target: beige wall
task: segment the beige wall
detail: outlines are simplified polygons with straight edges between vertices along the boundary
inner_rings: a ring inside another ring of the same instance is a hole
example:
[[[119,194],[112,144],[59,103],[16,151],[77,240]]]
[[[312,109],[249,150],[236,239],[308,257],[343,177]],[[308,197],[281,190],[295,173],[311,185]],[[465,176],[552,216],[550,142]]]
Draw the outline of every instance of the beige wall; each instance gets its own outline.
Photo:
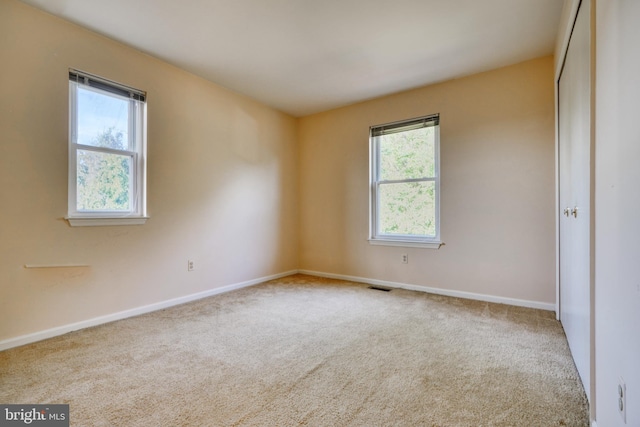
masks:
[[[508,67],[390,96],[299,119],[300,245],[300,269],[353,276],[545,303],[555,303],[554,136],[554,113],[553,58],[551,56]],[[440,250],[373,246],[368,244],[368,126],[426,115],[440,112],[441,128],[441,237],[446,244]],[[409,254],[409,264],[401,264],[401,253]]]
[[[295,119],[139,52],[13,0],[1,0],[0,5],[0,245],[0,340],[14,337],[297,268],[297,184],[295,180],[297,156]],[[148,91],[148,212],[151,218],[144,226],[98,227],[71,227],[62,219],[67,211],[68,67],[79,69]],[[25,270],[24,264],[67,264],[72,263],[88,264],[90,268]],[[196,271],[187,272],[187,259],[194,259]]]

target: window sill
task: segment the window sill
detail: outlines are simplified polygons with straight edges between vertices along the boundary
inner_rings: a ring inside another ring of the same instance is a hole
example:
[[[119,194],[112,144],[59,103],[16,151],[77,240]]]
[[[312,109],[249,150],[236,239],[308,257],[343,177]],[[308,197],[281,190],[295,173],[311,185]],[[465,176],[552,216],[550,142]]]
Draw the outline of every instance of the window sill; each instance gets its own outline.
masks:
[[[69,225],[73,227],[82,226],[113,226],[136,225],[144,225],[149,217],[67,217],[65,218],[69,223]]]
[[[438,249],[446,243],[439,241],[421,241],[399,240],[368,239],[370,245],[390,246],[405,247],[412,247],[432,249]]]

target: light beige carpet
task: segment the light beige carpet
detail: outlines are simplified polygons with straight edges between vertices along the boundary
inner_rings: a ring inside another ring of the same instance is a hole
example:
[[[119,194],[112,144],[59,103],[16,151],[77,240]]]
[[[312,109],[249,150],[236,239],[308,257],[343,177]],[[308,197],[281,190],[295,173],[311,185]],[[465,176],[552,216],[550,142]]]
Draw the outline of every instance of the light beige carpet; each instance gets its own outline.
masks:
[[[370,290],[366,285],[297,275],[161,311],[73,333],[0,353],[0,403],[69,403],[73,426],[547,426],[588,426],[587,404],[560,325],[551,312],[452,298],[396,289],[389,292]]]

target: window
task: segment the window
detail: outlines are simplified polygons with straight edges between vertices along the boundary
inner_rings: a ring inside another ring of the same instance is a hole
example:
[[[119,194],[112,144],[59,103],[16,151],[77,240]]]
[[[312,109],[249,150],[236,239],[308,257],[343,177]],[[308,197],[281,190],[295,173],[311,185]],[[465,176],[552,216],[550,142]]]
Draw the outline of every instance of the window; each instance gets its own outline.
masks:
[[[370,127],[371,179],[371,192],[370,196],[371,218],[370,242],[374,244],[438,248],[441,244],[439,229],[439,114],[378,126]]]
[[[69,169],[68,220],[71,225],[114,225],[143,224],[146,219],[146,202],[145,198],[146,182],[146,93],[90,74],[70,69],[69,74]]]

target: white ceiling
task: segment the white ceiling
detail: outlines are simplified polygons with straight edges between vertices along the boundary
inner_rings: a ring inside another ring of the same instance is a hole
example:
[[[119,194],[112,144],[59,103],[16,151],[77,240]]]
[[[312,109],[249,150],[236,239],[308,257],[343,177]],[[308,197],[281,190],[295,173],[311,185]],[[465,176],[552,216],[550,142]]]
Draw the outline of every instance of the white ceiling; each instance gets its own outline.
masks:
[[[141,50],[200,76],[295,116],[301,116],[376,97],[552,54],[564,0],[22,0],[25,2]]]

